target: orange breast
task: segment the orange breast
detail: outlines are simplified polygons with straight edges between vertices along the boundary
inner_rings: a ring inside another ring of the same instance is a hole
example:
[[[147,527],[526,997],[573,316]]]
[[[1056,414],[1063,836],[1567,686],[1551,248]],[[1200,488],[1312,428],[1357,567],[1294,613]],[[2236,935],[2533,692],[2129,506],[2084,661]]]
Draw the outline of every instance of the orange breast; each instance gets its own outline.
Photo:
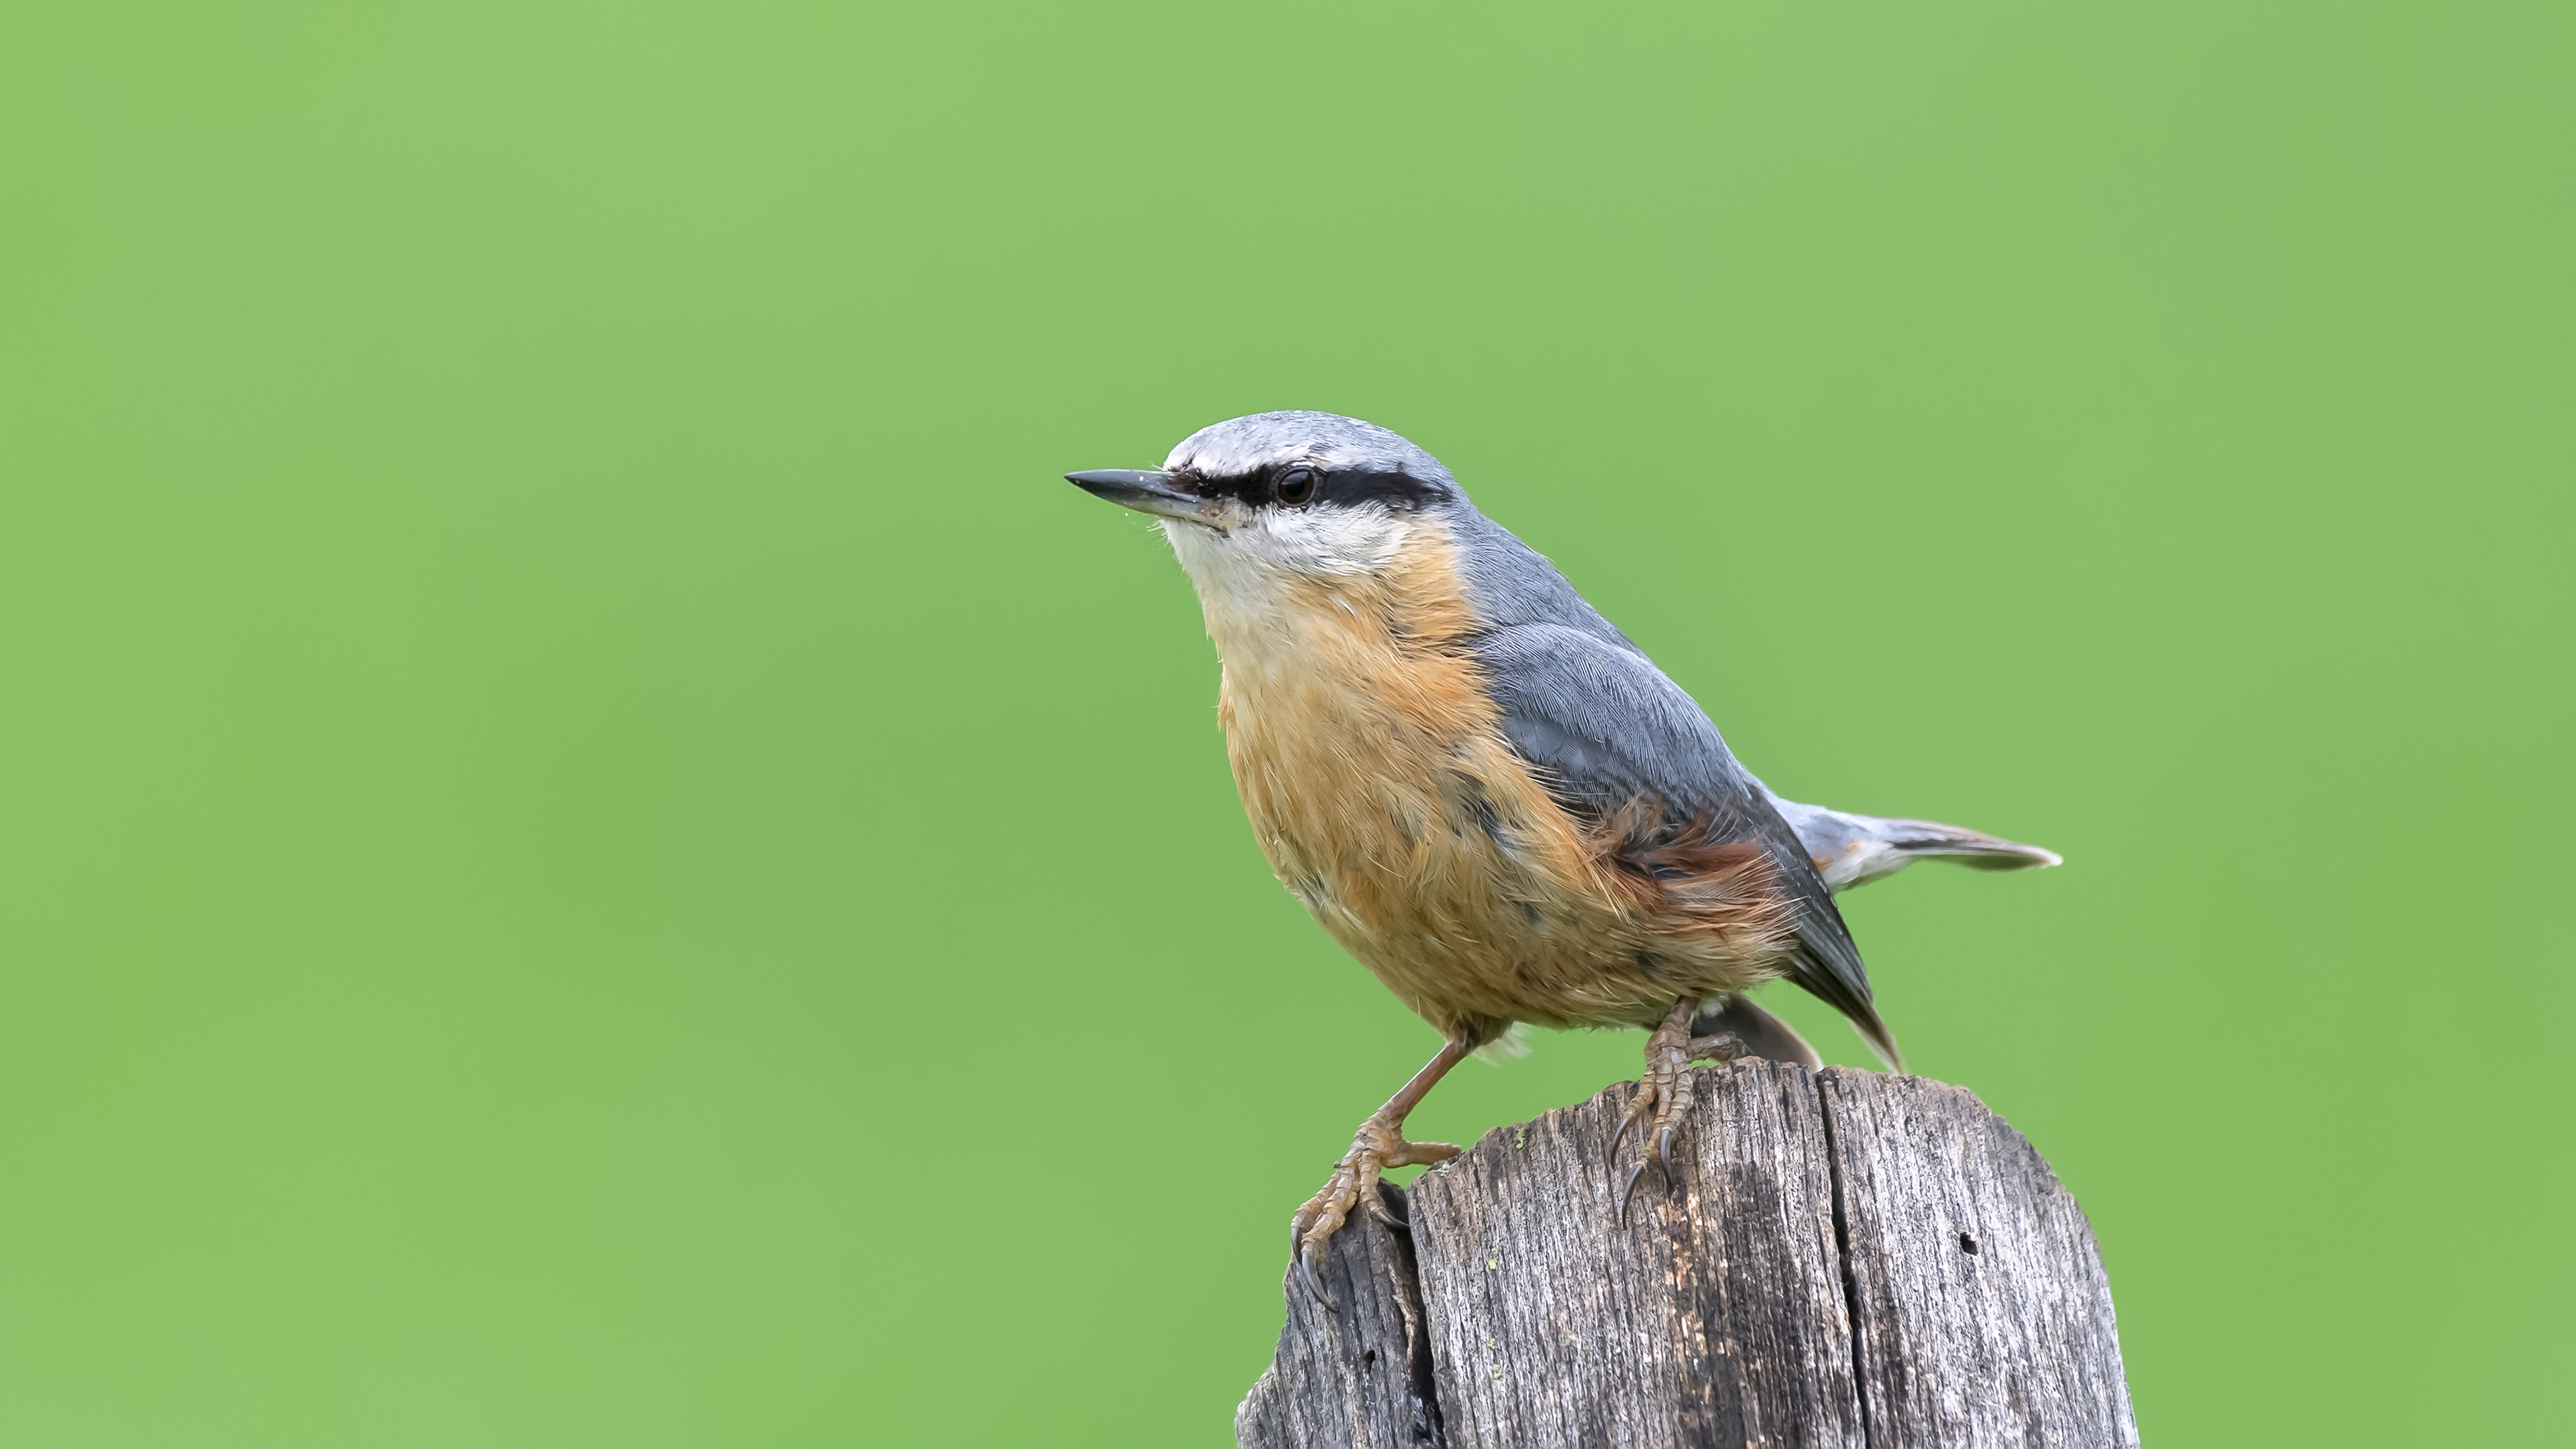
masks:
[[[1777,972],[1778,934],[1757,908],[1676,931],[1645,888],[1606,861],[1604,848],[1558,807],[1504,741],[1500,716],[1463,641],[1473,627],[1452,542],[1435,523],[1407,536],[1392,567],[1365,575],[1293,583],[1303,594],[1249,619],[1209,604],[1210,630],[1227,662],[1220,707],[1235,777],[1258,840],[1282,881],[1335,937],[1413,1009],[1444,1031],[1488,1037],[1513,1020],[1556,1026],[1650,1023],[1681,996],[1740,989]]]

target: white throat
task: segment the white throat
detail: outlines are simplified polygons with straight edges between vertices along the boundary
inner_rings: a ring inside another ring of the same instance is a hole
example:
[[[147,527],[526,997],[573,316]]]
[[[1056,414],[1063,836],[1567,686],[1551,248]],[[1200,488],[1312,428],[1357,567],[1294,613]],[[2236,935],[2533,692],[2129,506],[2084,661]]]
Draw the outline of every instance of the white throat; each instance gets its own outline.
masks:
[[[1287,663],[1309,633],[1298,613],[1314,606],[1314,585],[1322,584],[1326,597],[1339,602],[1338,583],[1356,582],[1394,567],[1406,541],[1417,528],[1439,526],[1421,515],[1379,507],[1258,510],[1223,532],[1190,522],[1166,519],[1161,526],[1201,598],[1209,633],[1230,670],[1264,672]]]

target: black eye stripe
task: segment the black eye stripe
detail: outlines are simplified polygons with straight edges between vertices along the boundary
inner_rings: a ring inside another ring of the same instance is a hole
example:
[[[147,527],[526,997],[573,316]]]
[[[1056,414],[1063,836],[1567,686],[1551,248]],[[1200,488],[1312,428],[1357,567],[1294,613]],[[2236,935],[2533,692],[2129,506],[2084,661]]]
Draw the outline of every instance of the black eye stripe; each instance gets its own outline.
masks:
[[[1347,505],[1376,501],[1404,510],[1424,508],[1448,496],[1443,488],[1398,471],[1378,469],[1328,469],[1312,464],[1290,463],[1230,476],[1191,475],[1187,485],[1204,495],[1231,497],[1255,507],[1283,504]],[[1293,495],[1293,474],[1307,473],[1309,492],[1301,499]]]
[[[1351,470],[1332,472],[1319,479],[1316,496],[1333,502],[1350,503],[1379,500],[1400,509],[1419,509],[1438,501],[1446,495],[1439,487],[1398,471],[1384,470]]]

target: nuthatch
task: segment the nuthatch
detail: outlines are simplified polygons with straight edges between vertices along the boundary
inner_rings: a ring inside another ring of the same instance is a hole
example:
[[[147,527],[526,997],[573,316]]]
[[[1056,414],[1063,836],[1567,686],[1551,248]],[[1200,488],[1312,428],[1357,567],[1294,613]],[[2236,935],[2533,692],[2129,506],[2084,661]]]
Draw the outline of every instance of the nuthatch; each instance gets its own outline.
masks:
[[[1387,1218],[1378,1183],[1385,1168],[1442,1162],[1461,1149],[1402,1137],[1404,1119],[1450,1067],[1513,1027],[1648,1027],[1645,1071],[1622,1128],[1648,1123],[1654,1159],[1669,1177],[1673,1119],[1689,1104],[1691,1061],[1753,1055],[1817,1064],[1812,1048],[1743,993],[1782,976],[1837,1007],[1890,1067],[1902,1067],[1832,893],[1937,855],[1994,870],[2058,864],[2054,853],[1949,826],[1855,815],[1782,801],[1737,762],[1706,714],[1536,552],[1475,509],[1443,464],[1399,435],[1362,421],[1318,412],[1273,412],[1214,424],[1177,445],[1161,469],[1079,472],[1067,478],[1102,498],[1155,516],[1196,588],[1223,666],[1219,710],[1241,799],[1276,875],[1333,937],[1447,1039],[1432,1061],[1364,1122],[1325,1187],[1294,1215],[1295,1272],[1320,1301],[1321,1251],[1356,1205]],[[1648,1159],[1644,1144],[1620,1197],[1622,1219]]]

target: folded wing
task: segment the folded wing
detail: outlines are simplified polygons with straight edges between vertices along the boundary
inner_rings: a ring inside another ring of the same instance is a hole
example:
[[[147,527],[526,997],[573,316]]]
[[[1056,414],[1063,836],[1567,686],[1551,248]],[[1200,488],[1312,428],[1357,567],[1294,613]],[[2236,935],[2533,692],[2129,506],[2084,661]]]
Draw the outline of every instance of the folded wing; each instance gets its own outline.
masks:
[[[1693,699],[1640,653],[1598,635],[1551,623],[1529,623],[1490,631],[1474,640],[1473,652],[1504,715],[1504,730],[1511,744],[1567,810],[1592,827],[1606,827],[1644,805],[1669,826],[1689,825],[1710,844],[1744,843],[1758,847],[1791,919],[1794,939],[1789,967],[1790,979],[1840,1010],[1890,1066],[1901,1065],[1897,1047],[1873,1004],[1865,967],[1808,849],[1764,788],[1735,761],[1717,729]]]

